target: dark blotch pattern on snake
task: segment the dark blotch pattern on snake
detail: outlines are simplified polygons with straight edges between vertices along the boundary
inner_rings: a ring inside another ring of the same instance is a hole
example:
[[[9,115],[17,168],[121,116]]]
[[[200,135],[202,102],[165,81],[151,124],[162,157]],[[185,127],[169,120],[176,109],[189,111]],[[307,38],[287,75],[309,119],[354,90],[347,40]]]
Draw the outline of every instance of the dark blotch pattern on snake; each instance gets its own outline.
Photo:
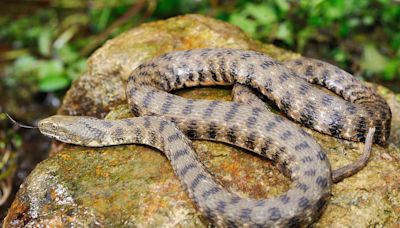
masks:
[[[155,115],[163,117],[145,117],[116,121],[105,121],[87,117],[76,117],[54,116],[40,122],[39,127],[43,133],[65,142],[88,146],[101,146],[131,143],[141,143],[160,149],[170,160],[176,174],[181,180],[191,198],[204,215],[218,225],[233,226],[273,226],[284,227],[310,224],[320,215],[330,196],[331,176],[330,166],[325,154],[317,142],[293,123],[269,111],[254,94],[237,101],[242,103],[185,99],[165,92],[181,88],[203,85],[231,85],[235,83],[252,87],[272,101],[290,118],[318,131],[338,137],[356,141],[363,141],[369,128],[376,127],[375,143],[385,144],[389,135],[391,114],[386,102],[374,92],[340,69],[322,62],[306,59],[285,63],[289,68],[301,73],[307,81],[323,85],[332,91],[344,97],[348,102],[336,96],[329,95],[307,82],[282,64],[258,52],[229,49],[198,49],[169,53],[142,64],[134,70],[128,80],[127,95],[132,111],[135,115]],[[189,140],[174,125],[191,138],[221,141],[245,148],[275,161],[285,174],[289,175],[293,182],[290,190],[276,198],[254,200],[240,197],[227,191],[215,181],[198,160]],[[240,97],[240,93],[251,94],[244,86],[236,85],[234,97]]]

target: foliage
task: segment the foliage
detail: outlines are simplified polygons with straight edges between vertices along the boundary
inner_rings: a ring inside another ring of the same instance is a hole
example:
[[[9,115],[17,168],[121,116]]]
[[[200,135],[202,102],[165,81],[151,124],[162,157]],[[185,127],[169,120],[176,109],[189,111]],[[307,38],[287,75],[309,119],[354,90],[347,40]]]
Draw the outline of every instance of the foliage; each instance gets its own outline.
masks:
[[[198,0],[148,0],[137,14],[132,15],[126,22],[109,32],[108,28],[131,9],[132,5],[139,5],[141,0],[93,0],[90,5],[85,1],[52,0],[52,8],[42,9],[16,19],[11,15],[0,16],[0,41],[10,43],[13,50],[3,54],[0,58],[13,62],[4,68],[2,82],[11,88],[22,82],[30,83],[39,91],[56,91],[64,89],[84,70],[86,59],[92,50],[87,48],[100,34],[105,33],[105,39],[118,34],[140,23],[147,16],[148,20],[155,20],[186,13],[203,13],[236,24],[256,39],[277,44],[315,57],[334,60],[350,71],[357,71],[359,67],[366,77],[377,76],[384,80],[400,79],[400,19],[400,4],[390,0],[324,0],[268,0],[260,1],[238,0],[234,1]]]
[[[400,22],[400,3],[388,0],[374,1],[370,0],[329,0],[325,1],[319,0],[302,0],[298,1],[273,0],[269,1],[246,2],[228,17],[230,22],[239,26],[254,37],[265,41],[282,43],[287,46],[301,52],[311,49],[319,52],[320,58],[334,59],[345,67],[347,62],[353,62],[353,58],[360,58],[362,71],[366,72],[366,76],[373,74],[379,75],[385,80],[391,80],[400,74]]]
[[[24,17],[15,21],[9,19],[7,26],[1,26],[0,35],[3,39],[11,42],[13,48],[23,50],[15,59],[12,64],[5,68],[5,83],[9,86],[13,86],[22,80],[23,81],[33,82],[42,91],[53,91],[67,87],[72,79],[76,77],[84,68],[85,59],[80,57],[77,49],[79,45],[69,43],[71,39],[77,34],[79,26],[87,22],[78,18],[68,17],[64,18],[62,22],[58,20],[58,16],[54,10],[44,10],[39,12],[32,17]],[[3,58],[13,58],[12,52],[3,56]]]
[[[44,92],[55,91],[67,88],[74,79],[85,69],[87,54],[81,52],[85,47],[93,41],[95,35],[102,32],[114,21],[120,17],[133,2],[132,0],[115,0],[111,1],[95,1],[94,6],[87,8],[87,12],[81,12],[85,1],[58,1],[55,7],[39,10],[30,16],[24,16],[16,20],[14,18],[5,16],[0,19],[0,41],[6,42],[11,44],[13,49],[20,51],[10,51],[0,56],[6,60],[13,60],[12,64],[5,67],[4,72],[3,83],[10,87],[15,86],[20,83],[27,83],[37,87],[34,89]],[[74,8],[71,12],[65,13],[65,8]]]

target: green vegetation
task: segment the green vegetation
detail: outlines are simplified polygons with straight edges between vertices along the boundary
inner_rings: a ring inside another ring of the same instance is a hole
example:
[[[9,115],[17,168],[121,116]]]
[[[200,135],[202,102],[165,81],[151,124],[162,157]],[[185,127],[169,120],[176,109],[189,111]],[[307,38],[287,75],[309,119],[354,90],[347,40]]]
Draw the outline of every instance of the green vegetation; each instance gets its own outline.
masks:
[[[347,0],[331,0],[327,1],[315,0],[288,1],[284,0],[274,0],[257,3],[246,3],[228,17],[230,22],[239,26],[254,37],[269,42],[274,42],[278,41],[299,52],[303,52],[310,48],[320,58],[332,59],[347,68],[356,61],[360,63],[361,70],[367,78],[375,75],[384,80],[393,80],[400,72],[400,15],[400,3],[388,0],[371,1]]]
[[[51,92],[67,89],[74,78],[84,70],[86,60],[90,53],[106,40],[143,22],[161,19],[185,13],[202,13],[238,25],[252,37],[297,51],[313,57],[334,61],[347,70],[362,76],[367,79],[382,81],[400,80],[400,3],[392,0],[325,0],[301,0],[297,1],[281,0],[250,1],[244,0],[231,1],[201,0],[197,1],[187,0],[155,0],[145,1],[137,0],[91,1],[90,5],[85,1],[52,0],[50,6],[28,13],[24,13],[18,18],[3,13],[0,17],[0,42],[10,44],[12,49],[3,53],[0,58],[11,63],[4,67],[0,83],[11,89],[22,83],[27,84],[35,91]]]

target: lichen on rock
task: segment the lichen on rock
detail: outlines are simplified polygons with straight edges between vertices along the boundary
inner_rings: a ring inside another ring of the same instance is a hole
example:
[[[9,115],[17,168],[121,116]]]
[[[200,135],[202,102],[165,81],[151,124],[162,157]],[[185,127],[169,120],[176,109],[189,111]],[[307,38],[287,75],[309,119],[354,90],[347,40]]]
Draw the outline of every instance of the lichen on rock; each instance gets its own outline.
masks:
[[[159,151],[143,146],[134,145],[118,146],[95,149],[61,144],[51,157],[39,164],[22,186],[4,222],[4,227],[37,226],[43,225],[56,226],[124,226],[147,227],[171,226],[186,227],[205,227],[209,224],[196,209],[179,182],[165,156]],[[198,15],[186,15],[166,20],[143,24],[109,41],[95,52],[88,61],[88,70],[77,79],[67,94],[58,113],[73,115],[87,115],[114,119],[130,117],[124,90],[129,73],[142,62],[169,51],[199,48],[225,47],[258,50],[265,53],[278,60],[285,60],[298,57],[299,55],[251,39],[235,26],[213,19]],[[330,203],[314,227],[386,226],[400,226],[400,162],[400,103],[394,94],[379,86],[379,91],[389,103],[393,113],[392,134],[387,149],[374,145],[371,159],[367,166],[357,174],[333,186]],[[241,149],[221,143],[202,141],[195,141],[194,145],[200,159],[213,174],[231,191],[245,197],[264,198],[278,195],[288,189],[290,180],[284,176],[267,160]],[[362,150],[362,144],[333,138],[307,129],[313,135],[326,151],[334,169],[358,159]],[[230,100],[230,88],[194,88],[176,92],[181,96],[199,99],[215,99]]]

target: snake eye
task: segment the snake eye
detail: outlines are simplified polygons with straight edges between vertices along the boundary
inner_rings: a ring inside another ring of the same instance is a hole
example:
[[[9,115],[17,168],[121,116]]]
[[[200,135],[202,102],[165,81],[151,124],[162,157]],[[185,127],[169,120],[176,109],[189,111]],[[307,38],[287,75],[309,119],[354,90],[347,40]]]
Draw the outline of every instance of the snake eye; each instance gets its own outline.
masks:
[[[52,125],[51,127],[53,131],[54,129],[54,131],[57,130],[57,126],[56,125]]]

